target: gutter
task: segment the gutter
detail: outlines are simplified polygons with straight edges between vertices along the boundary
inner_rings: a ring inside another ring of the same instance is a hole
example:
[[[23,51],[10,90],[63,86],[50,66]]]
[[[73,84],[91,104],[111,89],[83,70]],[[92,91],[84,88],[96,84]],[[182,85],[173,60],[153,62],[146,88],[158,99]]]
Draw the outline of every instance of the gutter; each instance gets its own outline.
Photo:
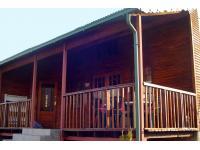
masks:
[[[135,117],[136,134],[136,140],[139,141],[141,140],[141,135],[140,120],[141,122],[140,113],[140,95],[139,90],[140,86],[139,81],[139,62],[138,45],[138,36],[137,31],[131,22],[131,16],[133,15],[129,14],[128,14],[126,19],[127,23],[131,30],[133,34],[133,40],[134,56],[134,67],[135,83],[135,100],[136,98],[135,106],[135,110],[136,110],[135,114],[134,118]]]

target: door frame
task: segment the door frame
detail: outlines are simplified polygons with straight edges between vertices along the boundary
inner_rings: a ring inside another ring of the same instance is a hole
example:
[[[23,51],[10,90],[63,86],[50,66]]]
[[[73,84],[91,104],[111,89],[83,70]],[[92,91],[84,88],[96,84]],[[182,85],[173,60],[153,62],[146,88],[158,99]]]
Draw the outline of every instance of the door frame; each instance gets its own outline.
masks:
[[[54,97],[53,108],[54,112],[53,110],[54,116],[55,124],[53,124],[53,128],[56,128],[57,117],[56,116],[58,109],[57,111],[58,92],[58,82],[53,80],[49,81],[50,80],[43,80],[39,81],[38,93],[37,98],[38,96],[37,102],[38,106],[37,104],[37,113],[36,117],[37,115],[37,120],[40,121],[40,109],[41,99],[42,85],[45,84],[54,84],[55,86],[54,93]]]

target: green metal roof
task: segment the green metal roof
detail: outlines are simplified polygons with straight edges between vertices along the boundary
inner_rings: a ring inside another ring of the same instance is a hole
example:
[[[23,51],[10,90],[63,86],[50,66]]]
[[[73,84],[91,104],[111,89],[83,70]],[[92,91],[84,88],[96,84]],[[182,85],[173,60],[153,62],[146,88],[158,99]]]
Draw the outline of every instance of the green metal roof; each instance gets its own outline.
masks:
[[[126,8],[128,9],[123,9],[121,10],[104,17],[88,24],[75,29],[67,33],[57,37],[53,39],[41,44],[36,46],[23,51],[15,55],[0,62],[0,67],[5,64],[15,60],[21,57],[36,51],[52,44],[54,44],[60,41],[71,37],[77,34],[93,28],[108,21],[112,20],[125,15],[132,12],[139,12],[140,10],[136,8]]]

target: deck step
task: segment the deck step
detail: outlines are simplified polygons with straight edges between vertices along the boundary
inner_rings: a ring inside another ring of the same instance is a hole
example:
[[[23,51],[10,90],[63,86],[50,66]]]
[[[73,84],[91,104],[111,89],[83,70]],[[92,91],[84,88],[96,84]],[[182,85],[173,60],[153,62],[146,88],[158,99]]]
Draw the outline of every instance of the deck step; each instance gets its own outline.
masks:
[[[60,130],[56,129],[39,129],[27,128],[23,128],[22,130],[22,134],[25,135],[29,135],[44,136],[57,136],[55,137],[60,136]]]
[[[22,130],[22,134],[13,134],[13,139],[11,140],[16,141],[59,141],[60,139],[60,130],[54,129],[39,129],[27,128],[23,128]]]
[[[14,134],[13,137],[13,141],[59,141],[60,140],[59,137],[47,136],[43,136],[39,135],[41,136],[35,135],[28,135],[18,134]]]

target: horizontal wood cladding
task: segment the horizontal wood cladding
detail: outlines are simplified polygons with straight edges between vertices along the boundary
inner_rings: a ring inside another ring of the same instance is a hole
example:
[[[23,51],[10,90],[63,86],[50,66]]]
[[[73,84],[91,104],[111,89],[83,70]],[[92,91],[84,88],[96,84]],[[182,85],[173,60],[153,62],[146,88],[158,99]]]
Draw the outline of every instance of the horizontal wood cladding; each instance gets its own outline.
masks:
[[[192,34],[192,41],[193,51],[194,67],[195,84],[196,94],[197,94],[198,108],[198,114],[199,130],[200,128],[200,118],[199,120],[200,116],[200,36],[199,29],[198,14],[196,9],[190,11],[191,30]]]
[[[85,49],[73,50],[69,51],[68,58],[68,69],[67,73],[68,73],[67,77],[68,82],[67,89],[70,91],[74,91],[81,90],[80,85],[84,83],[85,82],[89,82],[92,87],[92,81],[94,77],[95,76],[113,73],[114,74],[121,74],[121,79],[122,83],[129,83],[133,80],[132,73],[131,73],[133,70],[131,61],[131,57],[134,58],[131,55],[131,51],[133,51],[132,47],[132,39],[131,35],[130,35],[119,38],[110,40],[97,45],[94,45]]]
[[[152,81],[153,83],[171,87],[175,88],[189,91],[193,91],[192,69],[191,50],[191,46],[190,41],[191,35],[189,31],[190,28],[189,23],[189,17],[187,16],[168,23],[160,25],[155,28],[151,28],[143,31],[144,59],[144,68],[149,67],[151,68],[152,76]]]
[[[31,93],[32,77],[32,64],[21,67],[17,69],[7,72],[2,75],[2,86],[1,97],[0,99],[3,100],[4,96],[4,94],[18,95],[23,96],[27,96],[29,98],[31,97]]]

